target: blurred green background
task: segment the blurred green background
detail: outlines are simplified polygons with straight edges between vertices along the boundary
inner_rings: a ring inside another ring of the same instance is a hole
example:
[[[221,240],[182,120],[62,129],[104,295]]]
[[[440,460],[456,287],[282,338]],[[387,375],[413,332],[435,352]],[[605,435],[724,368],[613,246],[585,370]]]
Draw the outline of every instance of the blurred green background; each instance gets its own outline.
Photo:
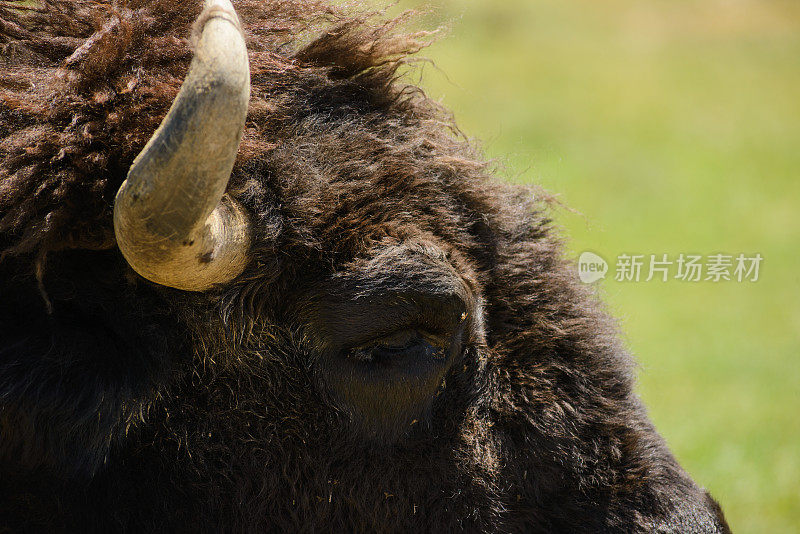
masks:
[[[609,276],[600,287],[640,364],[639,390],[660,430],[685,468],[721,502],[735,533],[794,533],[800,531],[800,154],[800,2],[761,0],[401,0],[392,12],[414,7],[428,11],[414,24],[422,29],[447,25],[448,35],[422,54],[436,63],[423,69],[422,87],[452,110],[465,134],[482,139],[487,154],[505,165],[508,180],[541,185],[581,215],[559,208],[556,217],[571,239],[570,255],[592,250],[612,264]],[[619,254],[760,254],[764,257],[758,282],[618,282],[613,279],[614,262]]]

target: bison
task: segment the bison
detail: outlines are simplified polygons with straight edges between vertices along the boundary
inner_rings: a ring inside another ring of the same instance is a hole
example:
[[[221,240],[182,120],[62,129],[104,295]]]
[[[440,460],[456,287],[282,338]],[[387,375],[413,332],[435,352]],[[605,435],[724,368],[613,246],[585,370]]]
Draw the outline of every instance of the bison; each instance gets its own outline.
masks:
[[[678,465],[633,392],[632,365],[606,312],[566,258],[545,199],[493,179],[494,168],[460,135],[446,111],[401,77],[403,64],[430,41],[430,33],[401,31],[403,20],[322,0],[239,0],[205,1],[137,0],[0,1],[0,509],[1,532],[654,532],[713,533],[729,531],[719,507]]]

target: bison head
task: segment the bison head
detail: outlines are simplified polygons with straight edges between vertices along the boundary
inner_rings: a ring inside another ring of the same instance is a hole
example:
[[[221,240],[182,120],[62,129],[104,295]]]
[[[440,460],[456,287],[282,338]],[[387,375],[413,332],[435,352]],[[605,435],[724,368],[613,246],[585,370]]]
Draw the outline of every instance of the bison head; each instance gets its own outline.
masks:
[[[722,532],[727,530],[717,504],[682,471],[654,429],[633,392],[630,362],[603,311],[563,256],[543,203],[531,191],[498,183],[476,149],[462,139],[445,112],[398,76],[398,68],[425,43],[427,34],[397,34],[398,20],[376,24],[373,17],[315,0],[237,1],[240,20],[227,0],[196,2],[47,0],[0,3],[0,394],[0,528],[54,528],[99,531],[441,531]]]

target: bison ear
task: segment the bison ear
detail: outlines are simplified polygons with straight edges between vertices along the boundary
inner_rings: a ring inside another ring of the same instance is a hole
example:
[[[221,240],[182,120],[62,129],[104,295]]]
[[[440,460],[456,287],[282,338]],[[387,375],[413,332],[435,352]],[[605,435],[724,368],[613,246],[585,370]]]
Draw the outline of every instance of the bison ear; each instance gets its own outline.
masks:
[[[117,193],[114,208],[114,228],[118,246],[131,267],[143,277],[158,284],[189,291],[202,291],[231,280],[240,274],[246,265],[250,239],[249,222],[245,210],[225,193],[244,128],[250,91],[250,73],[246,46],[238,18],[229,0],[206,0],[205,7],[196,24],[199,31],[195,54],[181,89],[164,120],[131,166],[127,178]]]

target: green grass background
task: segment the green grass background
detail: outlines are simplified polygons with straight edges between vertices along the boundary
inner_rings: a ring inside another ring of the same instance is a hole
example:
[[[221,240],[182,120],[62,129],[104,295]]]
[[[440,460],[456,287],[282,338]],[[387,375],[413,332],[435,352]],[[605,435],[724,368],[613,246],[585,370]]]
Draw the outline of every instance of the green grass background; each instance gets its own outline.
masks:
[[[414,7],[430,10],[414,24],[420,28],[448,25],[448,35],[422,54],[437,64],[424,68],[422,83],[428,93],[452,109],[463,131],[483,140],[487,154],[505,164],[507,180],[542,185],[583,216],[559,209],[556,217],[571,239],[570,254],[591,250],[613,263],[619,254],[762,253],[761,279],[755,283],[619,282],[607,279],[601,286],[607,302],[621,323],[628,345],[640,363],[639,389],[657,425],[686,469],[720,500],[735,533],[796,533],[800,527],[800,228],[800,2],[759,0],[466,0],[402,0],[391,12]]]

